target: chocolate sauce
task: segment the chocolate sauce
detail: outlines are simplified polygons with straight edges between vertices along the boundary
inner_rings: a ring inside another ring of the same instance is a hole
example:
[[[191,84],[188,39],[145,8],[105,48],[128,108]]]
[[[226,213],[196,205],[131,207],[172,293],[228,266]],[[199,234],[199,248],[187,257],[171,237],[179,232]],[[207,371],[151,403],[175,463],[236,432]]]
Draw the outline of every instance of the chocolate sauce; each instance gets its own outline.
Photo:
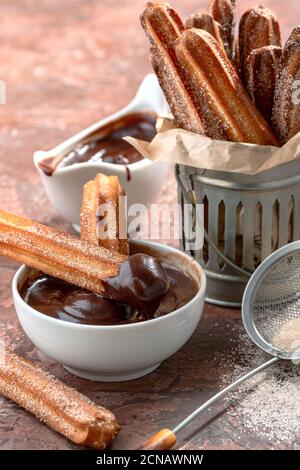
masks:
[[[195,296],[198,291],[197,283],[188,275],[177,268],[151,260],[145,255],[133,255],[128,258],[121,268],[118,277],[107,279],[105,295],[115,298],[111,300],[100,295],[80,288],[44,274],[36,272],[32,278],[27,279],[20,291],[22,298],[33,308],[51,317],[74,323],[96,325],[116,325],[140,322],[159,317],[170,313],[186,304]]]
[[[57,167],[65,167],[70,166],[76,163],[93,162],[105,162],[114,164],[127,166],[143,159],[140,153],[132,146],[122,139],[123,137],[130,136],[142,140],[150,142],[156,134],[156,115],[149,113],[133,113],[119,119],[103,127],[97,136],[89,142],[77,147],[61,158],[53,157],[47,157],[39,163],[40,168],[49,176],[54,172]]]
[[[144,254],[138,253],[128,257],[121,265],[117,276],[106,279],[104,283],[105,289],[105,295],[115,301],[122,302],[129,305],[133,308],[144,313],[147,317],[153,315],[159,306],[160,302],[169,289],[169,278],[166,270],[157,258]]]

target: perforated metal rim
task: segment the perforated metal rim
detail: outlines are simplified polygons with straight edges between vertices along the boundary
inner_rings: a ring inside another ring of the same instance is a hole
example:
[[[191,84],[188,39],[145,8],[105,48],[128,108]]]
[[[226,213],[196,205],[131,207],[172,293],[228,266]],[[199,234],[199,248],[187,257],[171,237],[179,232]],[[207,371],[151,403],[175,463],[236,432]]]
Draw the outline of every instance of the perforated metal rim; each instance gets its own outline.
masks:
[[[260,287],[263,281],[275,265],[282,259],[293,254],[294,253],[300,251],[300,241],[296,241],[285,246],[279,249],[264,260],[251,277],[247,285],[242,302],[242,317],[245,329],[250,337],[256,345],[266,352],[282,359],[287,359],[300,360],[300,352],[292,353],[284,352],[269,344],[261,335],[254,324],[253,317],[253,306],[257,293],[258,288]]]

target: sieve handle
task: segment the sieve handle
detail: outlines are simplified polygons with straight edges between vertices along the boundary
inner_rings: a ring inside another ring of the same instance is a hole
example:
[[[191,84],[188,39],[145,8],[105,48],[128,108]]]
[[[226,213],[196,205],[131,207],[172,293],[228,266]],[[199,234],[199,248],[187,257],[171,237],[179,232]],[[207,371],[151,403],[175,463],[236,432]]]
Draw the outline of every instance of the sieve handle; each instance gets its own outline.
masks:
[[[235,388],[248,380],[257,374],[274,364],[280,360],[279,358],[275,357],[251,371],[236,381],[219,392],[203,404],[172,430],[175,435],[185,427],[205,410],[218,400]]]
[[[253,273],[241,268],[220,251],[212,239],[204,228],[204,235],[206,240],[212,247],[218,255],[224,261],[235,270],[246,277],[250,278]],[[177,164],[175,167],[175,176],[179,187],[186,201],[192,206],[193,215],[197,220],[197,214],[194,206],[195,204],[191,199],[180,177],[179,172],[179,167]]]
[[[173,448],[176,443],[176,435],[192,421],[200,415],[204,411],[221,398],[235,388],[280,360],[279,358],[275,357],[251,371],[239,379],[216,394],[198,408],[172,430],[164,429],[156,433],[147,440],[139,449],[150,450],[167,450]]]
[[[170,430],[168,429],[162,429],[162,430],[156,433],[147,440],[142,446],[139,450],[168,450],[174,447],[176,443],[176,437],[174,433]]]

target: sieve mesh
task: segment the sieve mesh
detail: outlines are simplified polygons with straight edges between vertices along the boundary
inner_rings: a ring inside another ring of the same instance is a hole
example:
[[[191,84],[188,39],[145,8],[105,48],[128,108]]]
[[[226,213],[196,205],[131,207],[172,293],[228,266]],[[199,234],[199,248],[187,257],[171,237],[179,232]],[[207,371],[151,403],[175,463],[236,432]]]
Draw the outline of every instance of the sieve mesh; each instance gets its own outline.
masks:
[[[252,321],[259,335],[269,344],[284,353],[291,353],[299,351],[300,345],[300,250],[286,256],[278,261],[266,272],[257,289],[252,308]]]

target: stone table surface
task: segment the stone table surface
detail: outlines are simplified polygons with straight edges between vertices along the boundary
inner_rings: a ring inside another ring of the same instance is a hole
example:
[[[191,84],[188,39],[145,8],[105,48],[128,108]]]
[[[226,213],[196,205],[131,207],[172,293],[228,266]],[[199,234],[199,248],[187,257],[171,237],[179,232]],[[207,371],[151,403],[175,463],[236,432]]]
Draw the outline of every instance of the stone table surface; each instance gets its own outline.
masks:
[[[83,128],[125,105],[131,98],[144,75],[150,71],[147,45],[138,20],[145,0],[63,0],[2,0],[0,5],[1,25],[0,30],[1,58],[0,79],[5,81],[7,89],[7,104],[0,107],[0,208],[58,227],[70,228],[55,212],[48,202],[32,162],[32,153],[38,149],[49,149]],[[108,407],[115,412],[123,429],[114,445],[113,449],[134,449],[150,434],[164,426],[171,427],[226,383],[226,376],[239,366],[250,344],[243,334],[240,311],[206,305],[203,318],[191,340],[177,353],[147,377],[130,382],[116,383],[95,383],[79,379],[65,371],[61,366],[36,349],[23,333],[17,321],[11,297],[11,281],[17,265],[3,257],[0,261],[0,329],[15,350],[88,396],[97,403]],[[296,448],[300,441],[298,435],[288,442],[273,442],[248,430],[239,419],[228,413],[231,403],[219,403],[181,434],[178,449],[239,449]],[[7,399],[0,398],[0,449],[79,449],[77,447],[39,422],[32,416]],[[264,2],[275,10],[281,19],[284,38],[295,24],[299,8],[299,0],[273,0]],[[206,7],[208,0],[174,0],[173,4],[183,16]],[[160,197],[161,202],[174,202],[176,197],[174,180],[171,173]],[[252,6],[252,2],[239,0],[240,11]],[[256,364],[256,359],[249,358],[249,367]]]

